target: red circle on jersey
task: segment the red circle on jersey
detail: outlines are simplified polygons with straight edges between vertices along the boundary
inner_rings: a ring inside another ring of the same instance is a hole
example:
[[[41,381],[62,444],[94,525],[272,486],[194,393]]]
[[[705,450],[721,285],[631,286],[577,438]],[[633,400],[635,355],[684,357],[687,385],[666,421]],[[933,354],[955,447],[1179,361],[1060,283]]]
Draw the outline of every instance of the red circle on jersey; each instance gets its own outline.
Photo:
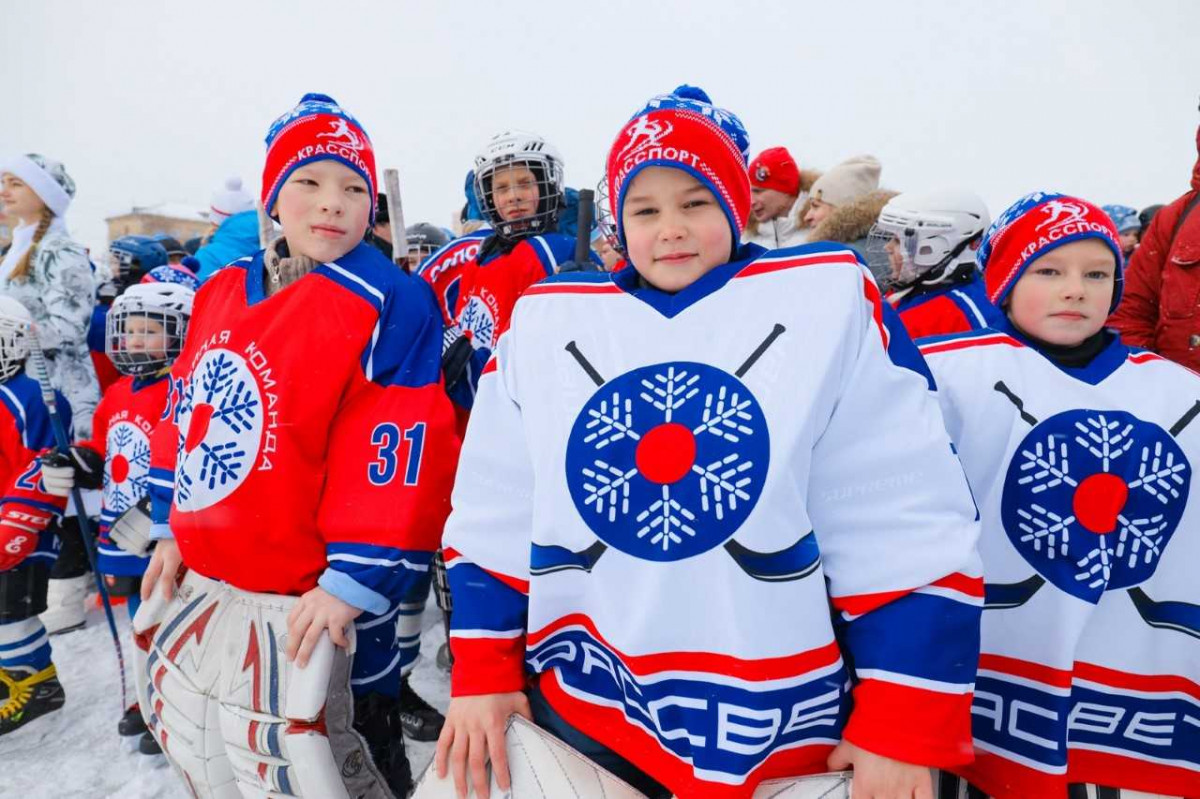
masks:
[[[191,415],[187,434],[184,444],[184,451],[189,454],[204,440],[207,434],[214,408],[211,404],[197,404],[193,410]]]
[[[1097,473],[1085,478],[1076,489],[1072,500],[1073,512],[1085,529],[1097,534],[1105,534],[1113,532],[1116,528],[1119,514],[1126,504],[1129,492],[1128,487],[1122,478],[1112,473]]]
[[[130,469],[128,460],[124,455],[118,454],[112,458],[111,465],[111,478],[115,483],[124,483],[128,477]]]
[[[689,428],[677,423],[667,423],[655,427],[646,433],[637,446],[635,459],[638,470],[649,481],[660,484],[668,484],[676,482],[688,474],[695,462],[696,450],[695,437]]]

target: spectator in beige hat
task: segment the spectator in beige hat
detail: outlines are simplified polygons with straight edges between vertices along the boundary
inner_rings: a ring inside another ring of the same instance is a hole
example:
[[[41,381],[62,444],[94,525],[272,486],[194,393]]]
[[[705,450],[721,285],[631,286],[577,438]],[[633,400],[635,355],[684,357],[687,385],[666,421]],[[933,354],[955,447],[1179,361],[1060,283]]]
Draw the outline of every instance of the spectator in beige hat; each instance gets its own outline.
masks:
[[[881,164],[873,155],[859,155],[851,158],[831,168],[814,182],[802,217],[808,228],[807,242],[827,241],[847,244],[865,254],[868,235],[881,210],[896,192],[879,189]]]

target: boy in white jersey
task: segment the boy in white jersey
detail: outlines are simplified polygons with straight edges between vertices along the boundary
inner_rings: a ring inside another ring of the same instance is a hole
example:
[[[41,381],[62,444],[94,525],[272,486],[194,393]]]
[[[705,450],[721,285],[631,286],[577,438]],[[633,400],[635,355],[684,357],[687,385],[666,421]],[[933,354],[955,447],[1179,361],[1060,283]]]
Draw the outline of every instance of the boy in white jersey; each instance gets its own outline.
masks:
[[[435,761],[440,775],[452,772],[461,796],[469,781],[486,797],[484,758],[492,757],[500,786],[509,787],[502,728],[510,713],[526,716],[649,796],[748,797],[763,780],[855,767],[855,797],[931,798],[928,766],[964,764],[972,758],[967,733],[981,588],[974,546],[976,513],[925,378],[895,360],[919,368],[920,360],[853,251],[829,244],[777,250],[738,244],[750,207],[746,135],[739,120],[692,86],[653,99],[622,128],[607,160],[610,209],[631,268],[614,273],[571,273],[549,278],[526,291],[481,378],[458,474],[444,546],[454,601],[452,700]]]

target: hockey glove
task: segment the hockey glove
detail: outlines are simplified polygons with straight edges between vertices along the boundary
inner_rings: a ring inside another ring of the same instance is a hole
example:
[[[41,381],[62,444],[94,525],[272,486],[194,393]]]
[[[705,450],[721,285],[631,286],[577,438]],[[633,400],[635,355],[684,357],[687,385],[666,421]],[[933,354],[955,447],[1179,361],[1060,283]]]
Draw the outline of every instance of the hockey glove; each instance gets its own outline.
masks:
[[[16,568],[37,546],[40,534],[48,527],[55,514],[16,502],[0,504],[0,572]]]
[[[150,513],[151,498],[146,495],[143,499],[120,515],[112,524],[108,532],[109,538],[122,550],[138,557],[144,557],[148,555],[151,546],[150,531],[152,524]]]
[[[90,448],[83,446],[71,446],[66,454],[54,449],[42,456],[42,479],[47,493],[64,497],[68,496],[73,488],[90,489],[102,488],[104,465],[102,456]]]
[[[445,328],[443,342],[442,367],[446,392],[452,390],[466,374],[474,350],[469,337],[464,334],[456,323]]]

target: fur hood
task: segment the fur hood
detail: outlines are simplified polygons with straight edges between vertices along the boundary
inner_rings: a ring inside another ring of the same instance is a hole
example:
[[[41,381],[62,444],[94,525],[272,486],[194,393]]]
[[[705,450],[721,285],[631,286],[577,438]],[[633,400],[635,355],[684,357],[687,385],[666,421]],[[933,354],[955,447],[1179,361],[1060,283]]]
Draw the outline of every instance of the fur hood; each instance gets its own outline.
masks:
[[[808,195],[813,185],[822,173],[818,171],[809,169],[800,169],[800,193],[796,201],[802,209],[808,206]],[[760,224],[751,213],[749,218],[743,238],[746,240],[759,235]],[[803,212],[794,217],[797,229],[803,227]],[[792,206],[791,213],[796,212],[796,207]]]
[[[851,244],[866,237],[884,207],[898,192],[880,189],[862,196],[849,205],[836,207],[828,217],[811,229],[806,241],[813,242],[826,241]],[[807,202],[800,212],[800,221],[807,212],[809,204]]]

